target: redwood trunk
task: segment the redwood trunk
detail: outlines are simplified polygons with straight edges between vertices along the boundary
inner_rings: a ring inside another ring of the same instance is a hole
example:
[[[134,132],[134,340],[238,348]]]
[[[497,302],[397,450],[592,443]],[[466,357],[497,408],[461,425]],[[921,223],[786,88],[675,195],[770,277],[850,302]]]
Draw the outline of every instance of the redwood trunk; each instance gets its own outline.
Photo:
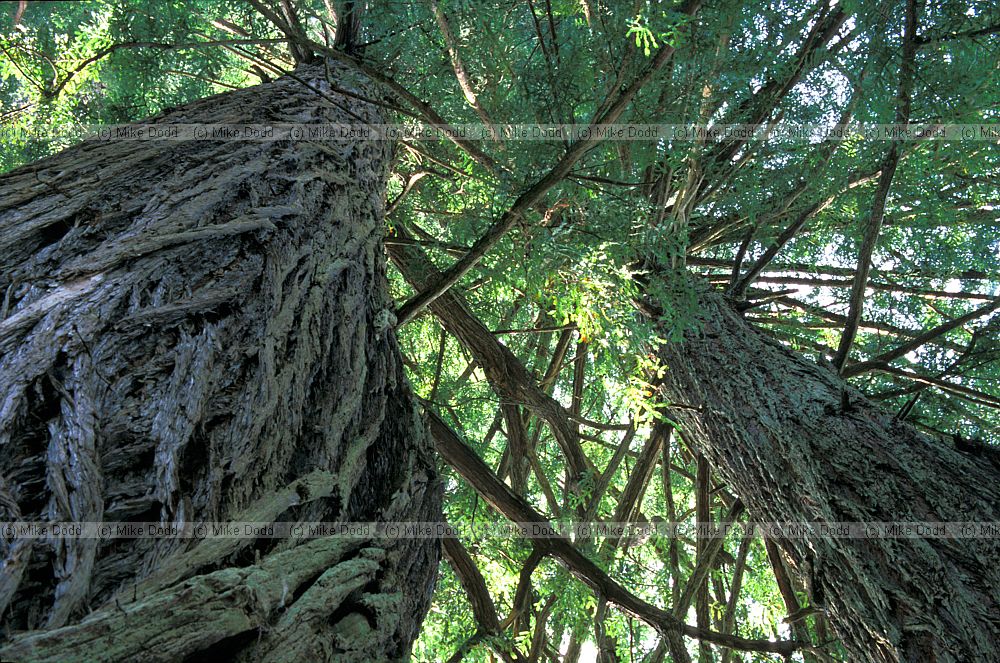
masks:
[[[0,178],[0,502],[4,521],[311,521],[440,520],[440,494],[428,435],[405,378],[393,331],[382,249],[384,185],[391,147],[386,141],[353,139],[341,141],[125,141],[84,143]],[[152,539],[0,540],[0,607],[7,632],[0,659],[178,660],[206,656],[219,660],[379,660],[406,657],[429,603],[439,557],[438,542],[427,540],[261,539],[228,540]],[[149,121],[159,124],[336,123],[383,122],[376,106],[332,92],[320,66],[260,86],[201,100]],[[369,82],[331,64],[337,86],[373,97]]]
[[[705,293],[701,299],[699,327],[686,334],[683,342],[663,346],[667,399],[686,406],[670,412],[757,519],[775,523],[1000,521],[1000,467],[992,450],[962,451],[949,442],[929,437],[883,413],[835,375],[834,371],[803,359],[744,322],[720,296]],[[814,536],[779,540],[811,588],[811,602],[827,611],[853,661],[939,663],[1000,660],[1000,547],[996,538],[838,538]]]

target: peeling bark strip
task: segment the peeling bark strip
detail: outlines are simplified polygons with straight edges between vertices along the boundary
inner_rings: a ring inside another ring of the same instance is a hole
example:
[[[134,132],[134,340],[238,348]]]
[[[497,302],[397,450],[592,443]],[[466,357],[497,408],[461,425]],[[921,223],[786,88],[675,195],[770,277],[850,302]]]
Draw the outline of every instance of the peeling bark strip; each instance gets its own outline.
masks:
[[[429,438],[407,384],[392,329],[381,245],[384,185],[390,145],[382,140],[338,142],[119,142],[82,144],[0,178],[0,479],[0,515],[4,520],[155,521],[172,524],[235,520],[242,514],[281,520],[440,520],[440,494]],[[176,660],[196,655],[228,660],[382,660],[406,656],[429,602],[439,557],[437,542],[414,540],[348,546],[335,542],[237,541],[122,540],[0,541],[0,608],[8,638],[0,647],[0,659]],[[299,68],[295,75],[330,95],[324,98],[289,78],[195,102],[151,121],[156,123],[373,122],[383,122],[376,107],[330,90],[321,66]],[[367,80],[332,63],[337,86],[371,98]]]
[[[664,345],[666,398],[700,406],[671,412],[758,520],[781,522],[1000,521],[1000,461],[986,455],[970,455],[893,420],[827,369],[807,361],[750,327],[716,294],[701,297],[701,325],[686,334],[683,343]],[[857,539],[816,537],[779,541],[811,586],[811,601],[828,613],[853,661],[872,662],[954,663],[1000,660],[1000,540],[986,538],[940,539]]]

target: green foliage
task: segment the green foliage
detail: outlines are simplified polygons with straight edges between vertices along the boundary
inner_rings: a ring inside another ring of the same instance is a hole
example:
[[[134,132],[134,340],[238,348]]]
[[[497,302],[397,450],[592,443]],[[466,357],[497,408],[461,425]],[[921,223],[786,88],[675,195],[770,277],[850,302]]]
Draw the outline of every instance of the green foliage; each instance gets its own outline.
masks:
[[[588,503],[628,424],[638,428],[634,443],[595,511],[610,518],[653,425],[669,419],[656,382],[669,369],[656,359],[656,347],[698,329],[696,273],[727,285],[737,248],[749,237],[743,268],[757,260],[805,210],[830,199],[785,246],[750,291],[754,297],[789,288],[798,305],[778,300],[756,306],[745,315],[797,351],[824,356],[839,342],[849,287],[878,179],[854,187],[852,176],[877,172],[889,144],[856,136],[830,149],[814,141],[780,140],[747,143],[723,163],[710,160],[717,143],[670,139],[604,143],[581,160],[457,286],[473,312],[539,380],[550,372],[561,338],[569,349],[547,389],[557,401],[605,430],[581,425],[583,449],[595,467],[570,491],[560,448],[548,427],[526,410],[524,424],[537,458],[524,497],[548,516],[567,523]],[[631,5],[572,0],[518,3],[441,1],[478,102],[497,123],[586,123],[665,46],[678,48],[675,58],[639,93],[622,120],[637,123],[741,123],[768,98],[761,91],[795,71],[797,53],[823,5],[802,0],[756,3],[728,0],[706,3],[694,21],[666,1]],[[20,22],[0,36],[0,95],[6,139],[0,147],[0,171],[10,170],[72,144],[71,127],[136,120],[186,102],[255,83],[292,63],[285,46],[273,43],[206,45],[205,41],[275,39],[280,33],[246,3],[235,0],[28,3]],[[889,195],[885,224],[876,248],[871,290],[854,356],[874,357],[999,295],[998,171],[1000,155],[994,142],[908,142]],[[565,141],[479,142],[503,167],[491,172],[447,140],[424,140],[397,148],[386,199],[395,201],[412,173],[426,174],[386,220],[389,228],[406,227],[438,268],[447,267],[566,152]],[[829,48],[819,50],[767,118],[833,124],[850,102],[857,122],[891,122],[896,109],[902,11],[873,0],[839,3],[851,17]],[[998,318],[995,314],[953,330],[892,363],[901,370],[950,382],[981,397],[926,386],[895,373],[867,373],[856,384],[894,409],[920,394],[910,419],[930,431],[953,431],[999,443],[998,391]],[[507,429],[498,414],[498,396],[467,350],[428,314],[406,326],[399,335],[414,390],[445,414],[492,468],[506,464]],[[362,36],[366,63],[395,80],[453,124],[478,123],[480,116],[460,89],[445,43],[428,3],[368,2]],[[946,40],[920,48],[912,115],[914,122],[995,123],[1000,91],[997,35],[978,38]],[[652,603],[668,604],[672,586],[683,587],[697,561],[694,542],[655,535],[600,560],[618,580]],[[533,607],[554,596],[546,631],[551,648],[559,650],[572,634],[592,640],[596,596],[549,559],[531,575]],[[761,542],[753,541],[735,614],[738,635],[751,638],[789,637],[785,610]],[[414,653],[417,660],[441,660],[459,647],[477,630],[463,590],[449,565],[442,563],[434,604]],[[639,506],[641,517],[693,522],[695,460],[680,435],[673,435],[666,482],[657,468]],[[509,612],[528,547],[524,541],[489,537],[464,540],[482,570],[502,619]],[[920,33],[940,36],[998,22],[993,5],[948,0],[925,6]],[[498,517],[466,484],[446,468],[448,521],[469,528]],[[655,648],[658,636],[648,627],[611,610],[605,624],[623,660],[640,660]],[[528,650],[534,626],[504,633],[472,647],[465,660],[491,661],[489,650]],[[727,539],[711,590],[714,618],[721,618],[739,541]],[[324,25],[334,23],[322,0],[294,2],[310,38],[325,43]],[[390,289],[399,302],[414,293],[398,272],[389,270]],[[582,384],[575,384],[574,353],[585,357]],[[697,203],[682,212],[677,201],[694,191]],[[656,310],[655,319],[637,313],[637,305]],[[592,554],[602,542],[578,542]],[[960,290],[982,299],[942,295]]]
[[[640,15],[630,21],[630,24],[627,36],[634,36],[636,48],[641,48],[646,57],[650,56],[651,50],[659,47],[655,36],[652,31],[645,23],[644,19]]]

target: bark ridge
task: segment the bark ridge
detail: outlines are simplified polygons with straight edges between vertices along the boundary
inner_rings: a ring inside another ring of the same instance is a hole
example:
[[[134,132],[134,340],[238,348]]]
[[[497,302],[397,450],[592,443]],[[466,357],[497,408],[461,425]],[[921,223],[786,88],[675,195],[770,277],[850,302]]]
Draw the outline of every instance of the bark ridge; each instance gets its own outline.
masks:
[[[382,245],[385,179],[392,146],[387,141],[356,139],[337,141],[90,141],[0,177],[0,503],[4,521],[153,521],[175,524],[260,518],[310,521],[439,520],[441,493],[426,429],[407,384],[391,324]],[[210,654],[232,660],[373,660],[405,657],[428,605],[440,552],[436,541],[239,540],[227,542],[178,539],[32,540],[0,539],[0,607],[8,640],[0,649],[2,658],[49,660],[75,655],[106,660],[175,660]],[[324,72],[333,72],[337,88],[371,99],[371,83],[336,64],[299,67],[294,76],[199,101],[147,121],[155,124],[383,123],[378,107],[332,90]]]
[[[929,437],[882,411],[829,369],[804,359],[748,325],[720,295],[702,293],[698,321],[680,343],[665,344],[660,352],[666,366],[664,388],[669,401],[686,404],[669,413],[744,501],[752,517],[760,521],[796,523],[997,522],[1000,518],[1000,464],[994,456],[969,454],[940,439]],[[842,538],[819,536],[778,540],[804,580],[813,604],[828,613],[853,660],[884,663],[901,661],[951,663],[1000,660],[1000,542],[995,538]]]

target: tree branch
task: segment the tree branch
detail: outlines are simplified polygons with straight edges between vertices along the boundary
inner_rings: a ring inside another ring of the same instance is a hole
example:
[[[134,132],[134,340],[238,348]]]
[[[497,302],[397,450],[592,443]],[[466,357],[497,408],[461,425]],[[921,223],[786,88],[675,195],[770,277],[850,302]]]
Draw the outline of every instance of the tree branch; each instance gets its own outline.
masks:
[[[676,633],[737,650],[775,653],[787,656],[800,649],[803,643],[792,641],[751,640],[685,624],[668,612],[652,605],[632,594],[608,575],[563,537],[553,535],[535,539],[535,545],[544,552],[558,559],[568,570],[596,593],[626,613],[644,621],[662,634]],[[497,478],[483,462],[451,429],[434,411],[425,409],[436,447],[446,462],[465,478],[474,489],[501,514],[517,523],[534,524],[555,533],[556,528]]]
[[[446,536],[442,539],[444,555],[451,565],[468,598],[474,616],[481,632],[488,636],[499,634],[503,630],[492,598],[482,575],[474,561],[461,541],[454,537]],[[520,661],[521,656],[515,651],[513,658]]]
[[[549,395],[537,383],[517,357],[504,345],[470,312],[466,303],[457,293],[447,292],[440,300],[432,303],[431,308],[444,327],[468,349],[487,375],[496,394],[512,402],[525,404],[534,414],[548,423],[566,459],[571,472],[578,478],[591,466],[582,449],[576,427],[571,424],[564,407]],[[390,257],[408,283],[418,290],[434,280],[439,273],[417,245],[388,245]],[[398,225],[395,230],[398,236],[409,239],[406,229]],[[567,331],[563,335],[568,336],[573,332]]]
[[[587,137],[572,144],[563,156],[551,170],[521,195],[514,203],[474,244],[470,251],[441,274],[440,278],[406,302],[397,311],[396,316],[400,325],[405,324],[467,274],[480,260],[514,225],[533,206],[552,188],[564,179],[579,160],[589,151],[604,140],[603,134],[595,130],[587,133]],[[589,127],[595,129],[601,125],[613,123],[621,116],[632,100],[673,55],[675,48],[670,44],[663,44],[651,62],[629,87],[621,91],[603,115],[595,117]],[[694,15],[700,7],[702,0],[687,0],[682,10],[688,16]]]
[[[927,36],[921,35],[916,38],[916,43],[921,47],[958,39],[972,38],[1000,33],[1000,24],[994,24],[985,27],[958,32],[953,32],[935,36]]]
[[[873,252],[881,229],[888,193],[901,156],[902,141],[894,139],[881,167],[881,174],[873,202],[871,214],[859,255],[856,274],[852,288],[847,323],[843,332],[833,362],[838,371],[843,371],[847,363],[862,314],[865,291],[870,271]],[[896,124],[905,126],[909,120],[911,105],[911,91],[915,74],[917,15],[916,0],[907,0],[903,51],[897,99]]]
[[[774,243],[754,262],[743,277],[732,286],[731,291],[734,296],[740,296],[745,293],[747,288],[777,255],[786,244],[794,238],[808,221],[832,204],[840,192],[839,192],[822,200],[818,201],[801,212],[794,222],[787,227],[776,239]],[[848,189],[860,186],[874,178],[875,174],[853,175],[848,184]]]
[[[1000,297],[986,305],[922,333],[908,342],[868,360],[847,366],[841,372],[844,377],[851,377],[877,368],[897,359],[947,333],[972,321],[990,314],[1000,308]]]
[[[470,81],[458,48],[458,43],[454,36],[447,18],[436,0],[428,0],[438,26],[443,36],[456,78],[466,100],[475,111],[483,123],[489,127],[491,135],[494,141],[498,140],[498,133],[489,114],[481,104],[477,97]]]

